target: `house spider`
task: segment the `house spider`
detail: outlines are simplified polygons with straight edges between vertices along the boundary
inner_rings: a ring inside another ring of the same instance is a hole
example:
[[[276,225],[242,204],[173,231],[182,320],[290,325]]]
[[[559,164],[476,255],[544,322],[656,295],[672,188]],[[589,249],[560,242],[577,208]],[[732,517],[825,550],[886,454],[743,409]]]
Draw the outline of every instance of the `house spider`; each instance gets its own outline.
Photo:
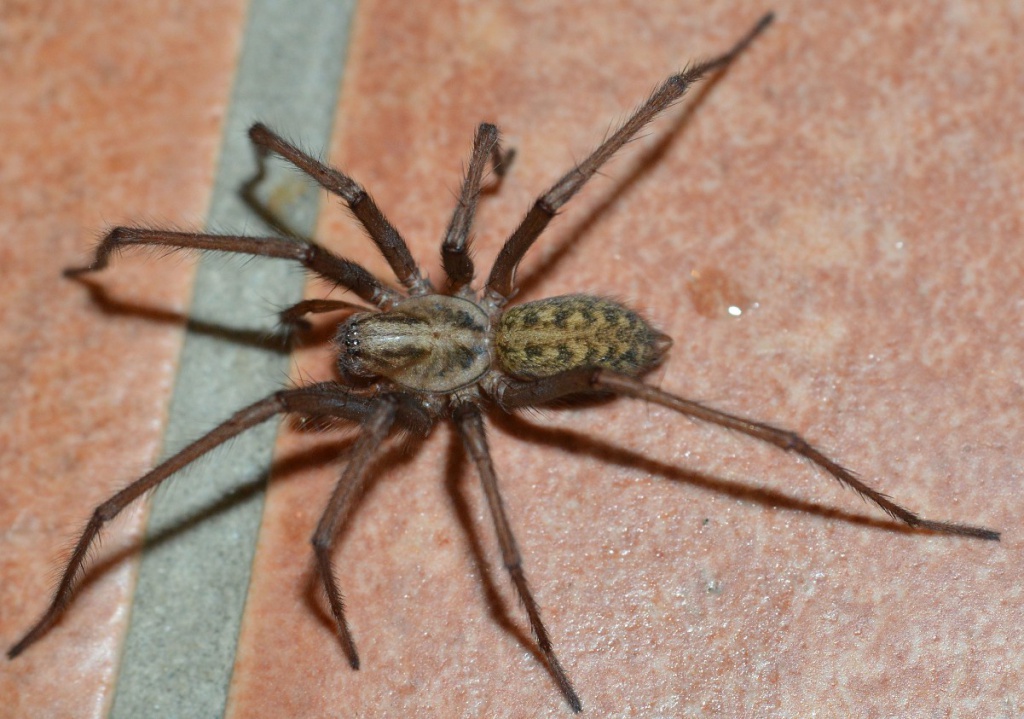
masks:
[[[730,64],[773,21],[768,13],[726,53],[671,76],[598,148],[539,197],[501,249],[482,290],[473,289],[474,265],[469,255],[469,234],[487,166],[502,176],[513,153],[501,149],[495,125],[479,125],[461,193],[441,247],[448,288],[439,293],[417,267],[404,240],[357,182],[307,155],[260,123],[248,131],[261,165],[270,153],[281,156],[345,202],[395,272],[405,291],[389,288],[363,268],[314,243],[282,238],[215,235],[120,227],[111,230],[98,246],[92,265],[65,270],[65,276],[76,277],[106,268],[111,253],[133,245],[209,250],[296,260],[314,274],[349,290],[376,309],[325,299],[303,300],[280,314],[284,325],[301,329],[307,314],[346,311],[335,335],[339,380],[279,391],[247,407],[96,507],[68,560],[51,603],[41,618],[7,653],[12,660],[41,637],[69,605],[89,551],[104,525],[135,501],[193,461],[242,432],[281,414],[356,422],[363,428],[312,538],[315,561],[344,652],[352,669],[359,669],[359,658],[345,615],[343,599],[331,561],[332,541],[367,481],[367,466],[395,428],[425,436],[439,419],[451,419],[480,476],[504,562],[551,675],[574,712],[582,711],[581,701],[556,656],[524,573],[523,564],[504,505],[485,436],[483,410],[488,401],[505,411],[534,406],[575,395],[616,394],[655,403],[683,415],[734,430],[807,459],[900,522],[932,532],[998,541],[1000,533],[982,527],[924,519],[872,488],[792,431],[725,413],[649,386],[637,379],[661,362],[672,342],[639,315],[618,302],[589,295],[568,295],[508,307],[516,292],[515,275],[520,261],[554,216],[615,153],[655,117],[678,101],[695,81]]]

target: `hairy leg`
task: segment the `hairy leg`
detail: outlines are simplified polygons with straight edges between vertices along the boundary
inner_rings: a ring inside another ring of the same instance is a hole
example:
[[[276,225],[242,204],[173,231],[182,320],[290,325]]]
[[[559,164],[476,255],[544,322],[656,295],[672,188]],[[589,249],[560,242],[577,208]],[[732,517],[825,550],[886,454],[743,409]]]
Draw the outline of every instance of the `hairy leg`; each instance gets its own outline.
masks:
[[[465,405],[456,410],[455,420],[464,445],[477,467],[496,530],[504,564],[526,611],[539,647],[560,689],[574,712],[580,712],[583,706],[568,677],[554,653],[550,639],[541,619],[539,607],[528,585],[522,565],[522,559],[499,490],[497,477],[488,449],[482,417],[476,406]]]
[[[731,429],[805,458],[840,482],[875,504],[892,517],[910,526],[940,533],[964,536],[987,540],[999,540],[999,532],[982,527],[926,519],[892,501],[889,497],[867,485],[853,473],[809,443],[797,433],[723,412],[659,390],[631,377],[605,370],[584,369],[571,371],[540,380],[525,382],[509,382],[497,399],[502,406],[510,409],[541,404],[570,395],[601,393],[613,393],[655,403],[689,417]]]
[[[276,237],[251,237],[232,235],[218,235],[138,228],[118,227],[110,231],[96,248],[94,261],[87,266],[65,269],[64,276],[75,277],[104,269],[108,264],[110,255],[126,247],[145,246],[216,251],[294,260],[325,279],[352,291],[364,300],[382,308],[390,307],[401,299],[401,295],[385,286],[360,265],[339,257],[317,244]]]
[[[387,436],[396,417],[396,403],[389,398],[383,397],[373,401],[374,406],[363,423],[363,430],[354,447],[351,458],[335,488],[311,540],[318,569],[345,654],[352,668],[359,669],[359,657],[345,617],[343,598],[331,563],[330,552],[337,529],[345,520],[365,484],[369,461]]]
[[[294,413],[315,417],[337,417],[359,422],[371,415],[373,400],[352,393],[338,383],[321,383],[302,388],[280,391],[241,410],[219,426],[178,452],[98,506],[78,540],[61,576],[56,592],[46,612],[24,636],[8,650],[7,655],[11,660],[41,637],[56,620],[70,602],[90,549],[104,526],[128,506],[184,467],[235,436],[281,413]]]
[[[405,241],[361,186],[345,174],[324,164],[300,150],[261,123],[257,123],[250,128],[249,135],[257,151],[258,158],[261,163],[267,153],[273,153],[283,157],[329,192],[342,198],[386,259],[400,281],[414,295],[427,294],[433,290],[428,279],[422,277]]]
[[[503,176],[514,154],[511,150],[503,154],[500,146],[498,128],[491,124],[483,123],[478,127],[474,140],[474,146],[458,202],[442,243],[442,256],[444,269],[449,279],[450,291],[454,293],[471,282],[474,274],[474,267],[468,251],[469,235],[481,189],[483,174],[489,159],[498,178]]]
[[[513,295],[516,269],[527,251],[557,213],[617,151],[658,115],[680,100],[689,87],[708,73],[724,68],[736,58],[774,19],[770,13],[761,18],[755,26],[726,53],[708,61],[699,63],[666,80],[617,130],[583,161],[574,167],[538,199],[517,228],[502,247],[491,271],[486,287],[488,297],[500,307]]]
[[[308,314],[319,314],[338,311],[363,312],[369,312],[369,308],[342,300],[320,299],[303,300],[280,312],[279,316],[281,325],[288,334],[298,330],[307,330],[312,326],[304,317]]]

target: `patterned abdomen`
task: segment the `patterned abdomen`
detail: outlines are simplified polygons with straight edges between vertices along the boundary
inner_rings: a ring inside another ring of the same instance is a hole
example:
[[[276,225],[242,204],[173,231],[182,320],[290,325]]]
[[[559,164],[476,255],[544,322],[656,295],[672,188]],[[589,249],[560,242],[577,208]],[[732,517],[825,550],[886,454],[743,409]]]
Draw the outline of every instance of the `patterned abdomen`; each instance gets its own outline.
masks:
[[[504,313],[497,328],[494,340],[495,355],[502,369],[510,375],[523,379],[548,377],[570,369],[583,368],[605,368],[633,376],[641,374],[659,362],[671,343],[670,338],[651,327],[640,315],[619,303],[607,299],[586,295],[569,295],[545,299],[512,307]]]

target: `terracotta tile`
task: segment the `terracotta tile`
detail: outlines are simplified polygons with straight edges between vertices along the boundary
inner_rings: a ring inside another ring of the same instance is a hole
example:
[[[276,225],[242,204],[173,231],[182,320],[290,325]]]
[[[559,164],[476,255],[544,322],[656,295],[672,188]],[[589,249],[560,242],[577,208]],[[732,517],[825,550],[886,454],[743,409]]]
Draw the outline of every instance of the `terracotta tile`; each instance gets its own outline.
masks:
[[[83,262],[103,228],[119,223],[170,221],[180,226],[202,226],[220,138],[220,123],[231,82],[242,11],[241,2],[211,3],[168,11],[158,3],[99,2],[85,6],[9,3],[0,13],[0,83],[5,89],[0,131],[5,147],[0,173],[0,266],[2,270],[0,404],[0,577],[0,635],[9,647],[45,608],[60,557],[97,503],[153,462],[158,451],[178,352],[192,273],[189,262],[164,262],[155,273],[151,263],[127,259],[98,283],[110,302],[104,306],[84,286],[61,278],[61,268]],[[133,564],[130,559],[144,513],[136,511],[106,532],[100,561],[62,622],[17,660],[0,664],[0,688],[5,716],[105,716],[109,704],[127,615]]]
[[[1020,55],[1009,10],[950,1],[927,10],[887,9],[885,3],[777,3],[779,21],[726,76],[654,127],[567,208],[523,265],[522,300],[583,290],[629,299],[677,339],[669,362],[650,377],[663,388],[801,431],[879,487],[923,514],[1006,529],[1001,545],[907,533],[825,477],[775,450],[626,401],[497,421],[489,437],[528,572],[559,654],[592,716],[878,716],[921,712],[994,714],[1022,703],[1018,582],[1021,442],[1021,125]],[[501,565],[476,478],[444,428],[414,452],[385,454],[378,479],[340,537],[336,560],[363,668],[350,672],[317,597],[308,540],[338,472],[344,437],[290,432],[281,438],[233,685],[233,716],[445,716],[565,716],[566,708],[540,662]],[[476,255],[482,273],[529,203],[669,71],[728,47],[757,17],[747,3],[552,3],[411,5],[361,2],[331,159],[369,188],[429,271],[439,276],[438,247],[477,121],[496,121],[520,154],[499,195],[487,199],[478,215]],[[321,240],[387,277],[385,267],[343,211],[333,207],[321,221]],[[303,377],[329,377],[329,355],[306,350],[295,356]]]
[[[780,22],[711,91],[656,125],[568,207],[523,266],[523,300],[587,289],[632,301],[677,340],[670,359],[650,380],[669,390],[799,430],[893,496],[929,516],[981,523],[1007,531],[1000,546],[908,534],[794,459],[629,401],[503,420],[489,435],[526,567],[561,658],[591,715],[852,716],[1015,712],[1022,706],[1018,515],[1021,454],[1021,141],[1020,20],[1001,7],[950,0],[918,10],[870,2],[847,4],[776,3]],[[237,3],[181,9],[155,23],[150,5],[92,6],[89,13],[4,10],[5,159],[2,165],[3,370],[0,636],[11,642],[45,602],[53,559],[97,501],[156,456],[180,329],[143,313],[110,315],[56,271],[84,256],[84,235],[123,220],[201,224],[241,17]],[[337,562],[364,668],[350,672],[313,596],[308,540],[334,479],[344,436],[287,433],[282,437],[238,660],[232,707],[235,716],[564,716],[568,712],[538,659],[500,563],[475,476],[441,429],[420,449],[382,461],[381,475],[338,542]],[[477,121],[496,120],[520,154],[501,191],[480,208],[476,246],[481,275],[530,201],[669,71],[725,48],[755,17],[749,4],[674,2],[454,4],[361,3],[332,159],[367,185],[435,278],[439,243]],[[102,715],[124,619],[128,565],[121,563],[91,581],[57,629],[0,673],[0,691],[22,715]],[[102,286],[130,304],[183,312],[191,264],[162,262],[157,284],[150,263],[124,261]],[[320,224],[323,241],[387,276],[362,234],[335,207]],[[303,351],[294,377],[329,376],[329,356]],[[124,557],[135,530],[122,521],[108,533],[103,553]]]

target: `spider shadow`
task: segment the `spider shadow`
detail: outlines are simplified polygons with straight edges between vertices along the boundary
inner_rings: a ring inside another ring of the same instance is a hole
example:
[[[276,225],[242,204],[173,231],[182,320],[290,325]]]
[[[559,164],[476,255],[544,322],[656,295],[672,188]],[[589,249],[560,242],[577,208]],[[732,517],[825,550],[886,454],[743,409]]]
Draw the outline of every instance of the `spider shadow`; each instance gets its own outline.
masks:
[[[544,656],[538,648],[529,631],[513,620],[507,604],[502,598],[492,573],[492,564],[488,559],[468,502],[464,493],[463,481],[467,473],[467,457],[458,433],[453,431],[447,454],[445,470],[445,488],[451,501],[456,518],[464,533],[476,573],[479,578],[483,599],[493,621],[509,635],[555,678]]]
[[[252,500],[258,493],[265,492],[271,482],[286,481],[301,471],[335,465],[341,472],[358,435],[354,433],[349,437],[338,438],[310,447],[306,447],[275,460],[268,469],[239,484],[213,503],[179,518],[172,523],[114,552],[106,554],[90,565],[83,574],[76,593],[83,592],[115,567],[142,551],[153,549],[172,541],[199,525]],[[413,459],[418,442],[414,437],[411,443],[398,436],[398,442],[382,454],[369,469],[373,474],[364,491],[354,502],[349,517],[354,516],[372,493],[384,474]],[[303,598],[332,636],[336,631],[334,618],[324,600],[321,582],[314,563],[309,561]],[[342,543],[350,530],[352,522],[346,521],[339,528],[334,540],[335,547]],[[317,431],[323,428],[315,426],[311,429],[304,427],[299,431]],[[308,528],[311,538],[315,528],[315,524]]]
[[[853,513],[815,502],[797,499],[775,490],[724,480],[714,476],[681,468],[572,430],[543,427],[514,414],[492,412],[488,418],[490,423],[503,432],[529,443],[563,449],[568,448],[572,453],[586,454],[604,463],[626,467],[742,500],[751,501],[770,508],[801,512],[858,525],[907,534],[917,531],[899,523]],[[479,534],[480,530],[464,493],[463,481],[467,474],[467,457],[457,434],[453,433],[448,449],[445,472],[445,485],[457,519],[465,535],[480,585],[483,598],[493,621],[541,664],[551,670],[529,631],[513,619],[509,605],[498,590],[496,573],[499,562],[490,561]],[[571,397],[555,405],[554,409],[599,407],[620,398],[611,395]]]
[[[400,466],[414,460],[421,441],[418,437],[397,435],[393,444],[374,460],[366,471],[371,474],[362,491],[354,500],[345,520],[338,527],[332,542],[333,549],[344,543],[353,525],[352,518],[358,515],[360,509],[370,498],[383,479]],[[304,584],[303,600],[318,618],[324,628],[328,630],[332,636],[337,637],[337,624],[327,602],[322,581],[312,557],[312,547],[310,547],[310,558]],[[340,480],[340,472],[344,471],[344,457],[335,456],[331,463],[338,466]],[[325,466],[323,461],[308,462],[301,458],[302,466]],[[349,450],[357,437],[351,437],[345,448]],[[308,528],[311,539],[316,528],[315,524]],[[326,508],[331,485],[322,504]],[[356,631],[355,627],[350,627],[354,635]],[[344,593],[344,582],[340,588]]]
[[[575,454],[585,454],[602,462],[660,476],[671,481],[684,483],[740,500],[750,501],[772,509],[779,509],[816,515],[827,519],[904,534],[918,534],[922,531],[892,520],[866,516],[812,501],[798,499],[777,490],[722,479],[718,477],[687,469],[652,458],[633,450],[622,448],[589,435],[562,428],[543,427],[514,414],[497,414],[491,418],[494,426],[515,437],[534,444],[568,450]]]
[[[85,287],[92,302],[105,314],[112,316],[125,316],[142,318],[148,321],[184,327],[186,332],[207,336],[224,342],[258,349],[283,355],[290,354],[294,346],[292,338],[289,334],[270,330],[236,328],[195,319],[183,314],[150,305],[144,305],[134,301],[127,301],[112,297],[107,289],[100,283],[85,277],[78,276],[71,279]]]
[[[730,71],[731,63],[707,78],[692,91],[691,100],[673,121],[669,128],[659,134],[659,139],[635,159],[631,171],[623,177],[615,180],[612,188],[591,210],[566,232],[564,239],[554,248],[543,264],[517,275],[517,294],[525,296],[549,273],[551,268],[561,262],[577,244],[588,234],[610,208],[630,192],[635,185],[656,166],[690,124],[694,116],[708,96]]]
[[[82,592],[109,571],[139,552],[158,547],[171,541],[200,524],[231,510],[250,500],[258,494],[265,491],[271,481],[279,481],[304,469],[310,469],[334,462],[342,463],[356,437],[349,437],[331,441],[275,460],[269,468],[242,482],[211,504],[185,515],[154,533],[148,533],[138,541],[104,556],[86,569],[81,577],[76,594]],[[189,471],[185,469],[183,480],[189,482]],[[199,474],[202,469],[193,469],[194,473]]]
[[[316,326],[310,331],[300,333],[278,330],[237,328],[197,319],[191,316],[135,301],[127,301],[113,297],[108,289],[94,279],[84,275],[76,275],[69,278],[83,286],[88,292],[90,300],[105,314],[113,316],[127,316],[141,318],[151,322],[167,324],[184,327],[187,333],[193,333],[234,344],[284,355],[291,353],[299,343],[318,343],[328,338],[321,327]],[[257,154],[257,169],[249,179],[242,183],[238,189],[238,196],[248,209],[268,227],[283,236],[305,242],[313,242],[312,238],[294,229],[285,215],[275,212],[258,194],[258,187],[272,180],[267,171],[267,158]]]

